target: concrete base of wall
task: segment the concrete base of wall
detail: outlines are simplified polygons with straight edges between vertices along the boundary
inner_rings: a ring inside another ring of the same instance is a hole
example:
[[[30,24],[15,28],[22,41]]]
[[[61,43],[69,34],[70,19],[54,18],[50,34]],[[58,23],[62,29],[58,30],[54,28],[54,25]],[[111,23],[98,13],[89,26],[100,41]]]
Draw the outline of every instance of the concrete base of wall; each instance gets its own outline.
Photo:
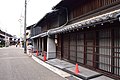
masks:
[[[48,37],[47,40],[47,59],[56,58],[56,50],[55,39],[53,38]]]
[[[56,58],[56,52],[47,52],[47,59],[51,59]]]

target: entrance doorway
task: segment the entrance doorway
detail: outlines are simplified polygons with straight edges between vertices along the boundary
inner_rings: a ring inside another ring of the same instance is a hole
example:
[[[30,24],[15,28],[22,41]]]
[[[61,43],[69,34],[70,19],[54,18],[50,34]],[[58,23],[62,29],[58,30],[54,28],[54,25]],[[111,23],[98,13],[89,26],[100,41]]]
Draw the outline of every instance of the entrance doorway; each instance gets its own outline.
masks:
[[[95,50],[94,52],[95,48],[94,50],[95,42],[95,32],[88,31],[90,32],[85,33],[85,53],[84,58],[85,56],[84,64],[88,65],[89,66],[94,66],[94,54]]]

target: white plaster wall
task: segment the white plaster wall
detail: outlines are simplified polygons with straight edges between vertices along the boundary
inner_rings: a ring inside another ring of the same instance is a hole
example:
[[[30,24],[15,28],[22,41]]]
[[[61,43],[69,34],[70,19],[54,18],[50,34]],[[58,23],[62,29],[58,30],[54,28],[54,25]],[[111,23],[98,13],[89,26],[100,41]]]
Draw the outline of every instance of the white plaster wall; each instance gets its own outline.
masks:
[[[33,39],[33,45],[35,51],[37,48],[37,44],[36,40]]]
[[[47,40],[47,59],[54,58],[56,58],[56,49],[55,40],[52,38],[48,37]]]

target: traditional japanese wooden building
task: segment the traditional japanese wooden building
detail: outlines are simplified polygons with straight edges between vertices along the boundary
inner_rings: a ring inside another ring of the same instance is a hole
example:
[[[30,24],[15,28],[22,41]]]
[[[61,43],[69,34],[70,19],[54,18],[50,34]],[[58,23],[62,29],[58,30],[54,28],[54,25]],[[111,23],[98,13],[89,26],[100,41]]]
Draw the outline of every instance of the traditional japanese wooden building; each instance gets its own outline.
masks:
[[[4,31],[0,30],[0,47],[7,46],[8,46],[12,45],[13,41],[12,42],[13,36],[12,35],[7,33]]]
[[[113,77],[116,79],[120,79],[120,0],[63,0],[52,9],[56,11],[49,13],[41,19],[33,28],[37,29],[31,33],[38,34],[31,37],[35,42],[38,47],[36,48],[39,49],[44,49],[40,51],[46,51],[47,53],[47,58],[55,58],[55,57],[66,60],[71,62],[76,63],[76,62],[85,67],[90,68],[94,70],[99,71],[103,73],[108,76]],[[40,32],[36,33],[35,32],[39,31]]]
[[[60,11],[55,10],[53,11],[48,13],[39,21],[33,26],[32,25],[30,29],[31,31],[31,38],[33,41],[33,45],[36,51],[37,50],[40,52],[47,52],[47,57],[48,59],[52,58],[56,58],[56,45],[55,40],[58,40],[56,39],[55,39],[55,35],[48,35],[49,31],[50,30],[51,30],[60,26],[63,25],[66,19],[65,17],[67,17],[61,14],[66,14],[65,11],[66,10],[58,10]],[[62,16],[57,16],[60,15]],[[61,19],[63,18],[64,20]],[[60,21],[62,22],[59,22]]]

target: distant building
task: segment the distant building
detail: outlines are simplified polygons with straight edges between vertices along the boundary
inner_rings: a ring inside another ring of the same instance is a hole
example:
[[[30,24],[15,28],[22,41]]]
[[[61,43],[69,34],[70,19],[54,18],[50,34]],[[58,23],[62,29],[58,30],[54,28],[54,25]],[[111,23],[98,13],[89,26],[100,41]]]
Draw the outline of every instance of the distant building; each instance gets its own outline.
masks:
[[[7,46],[5,47],[12,45],[13,43],[13,36],[1,30],[0,31],[0,46]]]
[[[31,37],[32,36],[31,32],[32,34],[31,30],[34,25],[35,27],[35,24],[32,25],[27,27],[26,38],[26,45],[29,45],[27,44],[32,43],[33,44]]]

